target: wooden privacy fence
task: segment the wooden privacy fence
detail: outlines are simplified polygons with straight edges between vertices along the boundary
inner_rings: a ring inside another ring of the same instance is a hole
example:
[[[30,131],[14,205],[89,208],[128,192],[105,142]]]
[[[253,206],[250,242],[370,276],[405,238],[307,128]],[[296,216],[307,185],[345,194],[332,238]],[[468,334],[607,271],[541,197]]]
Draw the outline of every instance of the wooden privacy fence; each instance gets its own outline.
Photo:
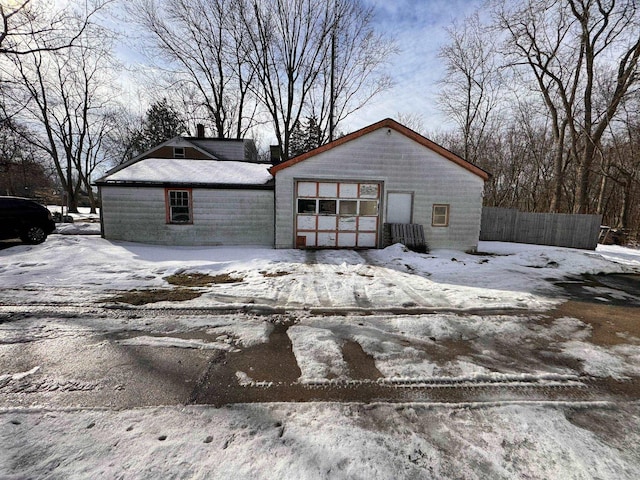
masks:
[[[513,242],[568,247],[594,250],[597,246],[602,216],[598,215],[542,213],[527,213],[512,209],[493,207],[483,207],[481,225],[480,240]]]

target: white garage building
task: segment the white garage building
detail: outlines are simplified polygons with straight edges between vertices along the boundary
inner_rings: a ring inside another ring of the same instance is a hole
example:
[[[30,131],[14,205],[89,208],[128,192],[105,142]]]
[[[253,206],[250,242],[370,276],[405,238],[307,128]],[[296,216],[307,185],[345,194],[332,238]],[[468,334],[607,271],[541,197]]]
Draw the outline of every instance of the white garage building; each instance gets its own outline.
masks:
[[[307,153],[275,166],[270,170],[275,178],[275,247],[280,248],[337,248],[375,248],[383,246],[383,227],[384,223],[419,224],[423,226],[428,245],[432,248],[449,248],[463,250],[476,250],[479,236],[484,183],[489,177],[488,173],[391,119],[386,119]]]

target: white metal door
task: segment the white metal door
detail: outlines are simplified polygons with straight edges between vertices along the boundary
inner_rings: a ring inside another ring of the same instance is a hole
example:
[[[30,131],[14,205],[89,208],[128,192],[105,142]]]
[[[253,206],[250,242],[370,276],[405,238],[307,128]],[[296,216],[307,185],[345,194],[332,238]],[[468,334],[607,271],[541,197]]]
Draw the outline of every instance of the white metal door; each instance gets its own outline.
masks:
[[[389,192],[387,195],[387,210],[386,223],[394,223],[409,224],[412,220],[412,213],[413,193],[405,193]]]

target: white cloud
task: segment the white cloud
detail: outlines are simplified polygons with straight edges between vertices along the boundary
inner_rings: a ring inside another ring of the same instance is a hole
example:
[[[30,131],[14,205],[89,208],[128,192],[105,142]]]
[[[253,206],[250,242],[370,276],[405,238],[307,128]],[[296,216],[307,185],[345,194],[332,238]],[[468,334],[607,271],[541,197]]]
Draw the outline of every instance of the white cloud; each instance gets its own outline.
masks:
[[[417,1],[405,0],[390,2],[379,0],[367,0],[376,10],[375,22],[380,29],[395,38],[400,51],[392,60],[388,68],[394,81],[394,87],[375,98],[369,105],[346,120],[341,126],[345,131],[352,131],[387,117],[396,117],[398,113],[421,115],[428,130],[442,129],[449,120],[439,112],[436,102],[439,80],[444,76],[444,66],[438,56],[440,47],[447,41],[446,27],[472,13],[482,2],[478,0],[421,0]]]

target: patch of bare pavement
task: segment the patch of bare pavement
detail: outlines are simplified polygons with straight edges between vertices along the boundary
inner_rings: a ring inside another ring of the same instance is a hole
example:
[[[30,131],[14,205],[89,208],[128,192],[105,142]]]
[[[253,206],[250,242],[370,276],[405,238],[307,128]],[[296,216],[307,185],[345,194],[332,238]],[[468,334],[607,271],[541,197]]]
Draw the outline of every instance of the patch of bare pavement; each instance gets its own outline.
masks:
[[[208,404],[217,406],[236,403],[269,402],[311,402],[500,404],[505,402],[602,405],[640,400],[640,380],[636,377],[615,378],[589,375],[579,360],[567,356],[546,336],[533,336],[524,342],[496,335],[422,341],[404,338],[394,338],[437,365],[460,359],[483,368],[492,374],[461,377],[404,378],[384,378],[374,360],[350,334],[334,330],[340,341],[342,358],[347,365],[347,373],[339,378],[305,380],[294,354],[288,330],[297,323],[294,316],[264,316],[263,322],[274,323],[268,341],[247,347],[231,344],[229,349],[174,348],[180,340],[214,342],[220,337],[207,328],[175,333],[171,325],[179,319],[175,312],[166,312],[159,322],[159,310],[116,311],[95,309],[93,317],[122,322],[122,329],[99,332],[73,329],[73,321],[79,321],[84,328],[93,322],[84,315],[59,308],[57,314],[71,321],[70,329],[56,332],[45,327],[4,337],[0,359],[4,371],[26,373],[0,376],[0,406],[102,407],[115,408],[183,404]],[[599,305],[572,299],[544,315],[529,316],[518,311],[533,331],[542,331],[558,319],[574,317],[589,326],[589,342],[603,348],[640,341],[640,307]],[[0,319],[6,325],[28,317],[49,316],[57,313],[45,310],[21,314],[5,307]],[[163,324],[163,331],[134,330],[127,326],[128,318],[133,317],[149,325]],[[141,337],[173,340],[173,345],[137,344],[131,341]],[[367,322],[367,316],[355,316],[352,321],[361,329],[373,328]],[[34,372],[33,365],[41,366]]]
[[[615,379],[611,378],[599,378],[583,374],[547,374],[507,373],[500,375],[478,375],[468,378],[384,378],[376,368],[374,359],[363,351],[358,342],[348,341],[342,345],[342,355],[350,371],[349,378],[324,379],[299,381],[300,371],[284,326],[280,325],[271,335],[269,342],[237,352],[228,353],[212,359],[190,396],[188,403],[221,405],[233,403],[262,402],[301,402],[316,401],[349,402],[491,403],[512,402],[600,402],[640,400],[640,382],[638,378]],[[502,346],[494,339],[489,341],[501,354],[510,355],[512,367],[519,363],[524,371],[535,362],[531,351],[505,348],[509,341],[505,340]],[[467,340],[447,343],[447,350],[462,353],[467,358],[474,358],[474,351],[478,353],[488,345],[476,344],[472,348]],[[568,362],[561,354],[554,357],[551,346],[538,345],[533,349],[552,366],[559,366]],[[565,307],[540,320],[541,324],[566,312]],[[238,379],[238,371],[251,373],[251,381]],[[640,322],[640,311],[634,311],[636,331]],[[437,353],[435,361],[444,360],[451,355]],[[500,365],[485,361],[485,365],[494,367],[496,372],[500,372]],[[576,313],[576,305],[571,305],[571,312]]]

